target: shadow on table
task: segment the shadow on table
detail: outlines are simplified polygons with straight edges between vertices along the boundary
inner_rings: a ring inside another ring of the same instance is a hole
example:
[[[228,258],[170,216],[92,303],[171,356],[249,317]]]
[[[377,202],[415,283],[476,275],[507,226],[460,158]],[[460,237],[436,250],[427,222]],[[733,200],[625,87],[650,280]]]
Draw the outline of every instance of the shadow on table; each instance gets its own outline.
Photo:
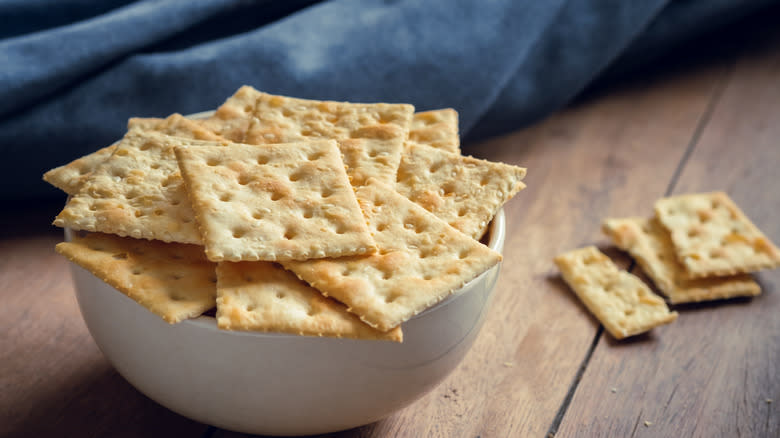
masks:
[[[0,421],[0,436],[5,437],[145,437],[201,437],[207,427],[178,415],[157,404],[136,390],[104,360],[93,362],[66,381],[48,382],[25,382],[20,384],[29,387],[24,400],[12,400],[13,406],[5,409],[9,416],[8,420]]]

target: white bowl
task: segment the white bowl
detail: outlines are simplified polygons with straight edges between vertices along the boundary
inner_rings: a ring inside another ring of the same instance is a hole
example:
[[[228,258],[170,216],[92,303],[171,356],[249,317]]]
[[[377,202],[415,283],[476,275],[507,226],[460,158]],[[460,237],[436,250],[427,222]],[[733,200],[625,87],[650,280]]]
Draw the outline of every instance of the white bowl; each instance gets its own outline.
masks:
[[[160,404],[186,417],[225,429],[254,434],[293,435],[326,433],[355,427],[376,421],[411,403],[431,390],[458,365],[474,341],[482,325],[500,269],[499,264],[475,279],[435,306],[422,312],[403,324],[404,342],[372,341],[218,330],[214,317],[205,316],[171,325],[74,263],[72,273],[81,314],[96,344],[121,375],[137,389]],[[502,252],[505,235],[505,215],[500,211],[491,225],[488,246]]]

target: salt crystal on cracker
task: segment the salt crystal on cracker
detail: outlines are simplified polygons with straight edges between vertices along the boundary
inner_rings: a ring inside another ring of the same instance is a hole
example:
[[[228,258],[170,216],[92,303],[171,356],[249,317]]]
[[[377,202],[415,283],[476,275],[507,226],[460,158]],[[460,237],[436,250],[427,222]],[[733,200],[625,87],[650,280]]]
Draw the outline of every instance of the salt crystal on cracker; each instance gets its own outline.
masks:
[[[644,271],[673,304],[706,301],[745,296],[754,296],[761,293],[760,287],[748,274],[687,280],[683,266],[677,261],[672,243],[667,231],[661,226],[655,218],[632,218],[612,219],[603,221],[602,229],[618,247],[630,253],[637,261]]]
[[[348,179],[335,140],[314,140],[301,143],[265,145],[232,145],[225,147],[176,147],[176,154],[199,224],[208,257],[212,261],[297,260],[371,253],[376,249]]]
[[[620,339],[645,332],[657,326],[673,322],[678,316],[677,312],[670,312],[663,299],[652,293],[645,283],[635,276],[618,268],[609,258],[592,245],[555,256],[555,262],[567,283],[589,310],[604,326],[613,337]]]
[[[526,186],[521,181],[527,172],[525,168],[466,157],[423,145],[409,145],[404,151],[398,170],[395,187],[398,192],[410,199],[460,231],[476,239],[483,235],[492,219],[504,203]]]
[[[383,339],[398,342],[402,342],[402,333],[400,327],[387,332],[382,332],[372,328],[347,311],[344,305],[332,299],[327,298],[291,273],[275,263],[274,262],[219,262],[217,269],[217,324],[220,329],[272,332],[317,336],[339,337],[361,339]]]
[[[58,252],[170,323],[179,322],[184,319],[196,317],[215,306],[216,300],[216,264],[207,260],[200,246],[180,244],[169,244],[158,241],[140,240],[99,233],[90,233],[83,237],[75,235],[72,241],[59,243],[55,248]]]
[[[496,265],[501,259],[500,254],[452,228],[422,208],[397,193],[390,187],[375,181],[371,181],[366,185],[355,190],[380,251],[376,254],[332,259],[286,262],[281,263],[322,293],[347,305],[348,309],[370,325],[384,331],[392,329],[416,314],[439,302],[464,284]]]
[[[676,256],[682,264],[690,278],[727,275],[775,268],[780,266],[780,250],[757,228],[724,192],[681,195],[660,199],[655,204],[655,212],[660,222],[670,233]]]

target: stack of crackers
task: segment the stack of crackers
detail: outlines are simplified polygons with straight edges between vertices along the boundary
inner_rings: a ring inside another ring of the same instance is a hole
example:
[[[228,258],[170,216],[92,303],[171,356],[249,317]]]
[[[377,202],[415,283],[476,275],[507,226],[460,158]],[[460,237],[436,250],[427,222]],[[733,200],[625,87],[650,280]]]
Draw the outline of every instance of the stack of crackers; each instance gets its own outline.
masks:
[[[761,289],[749,274],[762,269],[772,269],[780,266],[780,250],[757,228],[724,192],[680,195],[661,199],[655,202],[655,218],[636,217],[604,220],[602,228],[618,248],[628,252],[671,304],[679,304],[760,295]],[[672,322],[677,318],[677,312],[671,312],[662,298],[654,294],[638,277],[618,269],[607,256],[591,246],[560,255],[554,259],[565,280],[609,332],[618,339],[646,332],[656,326]]]
[[[135,118],[129,121],[127,134],[119,142],[46,173],[44,179],[71,195],[53,224],[78,231],[70,242],[59,243],[56,250],[169,322],[195,317],[215,307],[218,328],[402,341],[401,323],[438,302],[501,261],[501,256],[480,242],[500,207],[524,187],[525,168],[460,155],[457,112],[450,109],[415,113],[413,106],[405,104],[364,104],[309,100],[266,94],[244,85],[207,119],[193,120],[175,114],[165,119]]]

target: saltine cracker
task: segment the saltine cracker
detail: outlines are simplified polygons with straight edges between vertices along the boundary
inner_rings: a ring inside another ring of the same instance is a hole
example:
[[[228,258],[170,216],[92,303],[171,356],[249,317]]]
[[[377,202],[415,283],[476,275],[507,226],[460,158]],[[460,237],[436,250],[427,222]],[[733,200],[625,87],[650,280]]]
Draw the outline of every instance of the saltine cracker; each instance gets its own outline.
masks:
[[[177,147],[175,151],[199,225],[208,258],[213,261],[298,260],[372,253],[376,248],[347,177],[336,143],[332,140],[313,140],[305,142],[265,145],[232,145],[224,147]]]
[[[181,244],[170,244],[157,241],[141,240],[100,233],[89,233],[82,237],[75,233],[72,241],[58,243],[55,250],[170,323],[176,323],[188,318],[196,317],[216,305],[216,264],[207,260],[200,246]]]
[[[370,325],[384,331],[392,329],[416,314],[440,301],[465,284],[497,264],[502,256],[484,245],[457,231],[422,208],[400,195],[387,185],[372,180],[368,184],[357,189],[356,194],[380,250],[376,254],[332,259],[283,262],[284,266],[327,296],[332,297],[347,305],[349,310]]]
[[[772,269],[780,266],[780,251],[746,216],[732,200],[723,192],[682,195],[659,199],[655,204],[655,212],[660,222],[670,233],[677,258],[683,265],[690,278],[729,275],[766,269]]]
[[[635,218],[610,218],[603,222],[602,229],[612,240],[616,246],[630,253],[663,294],[668,297],[670,303],[675,304],[706,301],[746,296],[755,296],[761,293],[760,286],[748,274],[740,274],[731,276],[688,279],[682,266],[676,258],[671,240],[667,232],[658,222],[656,218]]]
[[[320,336],[362,339],[380,339],[402,342],[402,332],[400,327],[388,332],[382,332],[370,327],[354,315],[348,312],[343,304],[324,296],[291,273],[275,263],[258,261],[260,262],[219,262],[217,269],[217,324],[220,329],[233,330],[245,330],[295,334],[311,336]]]
[[[673,322],[678,316],[677,312],[670,312],[664,300],[651,292],[647,285],[634,275],[620,269],[605,255],[592,245],[556,256],[554,260],[562,274],[563,278],[589,310],[604,326],[607,331],[617,340],[643,333],[657,326]]]

